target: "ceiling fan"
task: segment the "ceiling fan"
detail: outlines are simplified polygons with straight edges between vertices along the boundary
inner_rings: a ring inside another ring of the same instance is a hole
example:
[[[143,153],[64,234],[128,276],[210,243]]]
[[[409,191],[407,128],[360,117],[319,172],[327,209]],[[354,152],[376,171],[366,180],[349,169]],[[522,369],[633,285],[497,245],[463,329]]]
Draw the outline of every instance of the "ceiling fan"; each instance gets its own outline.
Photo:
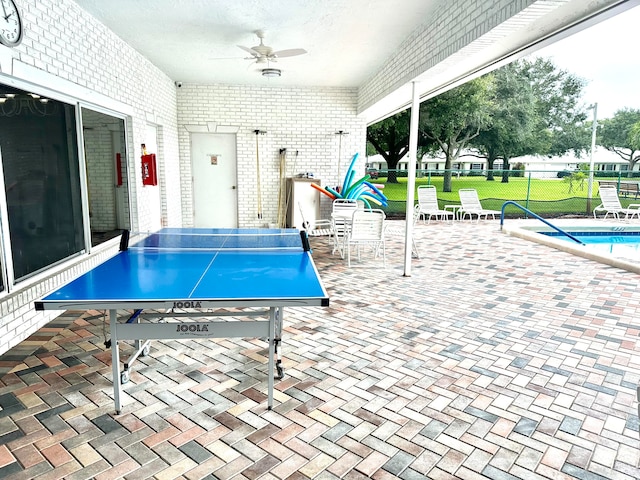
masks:
[[[275,51],[270,46],[264,45],[263,41],[265,34],[263,30],[257,30],[254,32],[260,41],[259,45],[251,47],[247,47],[240,45],[237,46],[252,56],[245,58],[259,64],[272,62],[276,62],[280,58],[296,56],[305,54],[308,52],[301,48],[290,49]]]

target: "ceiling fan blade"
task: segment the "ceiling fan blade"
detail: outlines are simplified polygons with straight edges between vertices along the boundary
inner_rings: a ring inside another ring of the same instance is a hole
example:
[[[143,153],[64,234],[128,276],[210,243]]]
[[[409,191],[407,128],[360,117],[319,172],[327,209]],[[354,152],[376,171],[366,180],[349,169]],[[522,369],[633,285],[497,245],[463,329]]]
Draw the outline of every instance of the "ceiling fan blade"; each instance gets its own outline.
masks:
[[[303,49],[299,48],[297,49],[290,49],[277,51],[272,53],[270,56],[277,58],[291,57],[294,56],[305,54],[307,53],[307,51]]]
[[[251,48],[240,45],[236,45],[240,48],[254,57],[259,57],[261,56],[259,52],[256,51]]]

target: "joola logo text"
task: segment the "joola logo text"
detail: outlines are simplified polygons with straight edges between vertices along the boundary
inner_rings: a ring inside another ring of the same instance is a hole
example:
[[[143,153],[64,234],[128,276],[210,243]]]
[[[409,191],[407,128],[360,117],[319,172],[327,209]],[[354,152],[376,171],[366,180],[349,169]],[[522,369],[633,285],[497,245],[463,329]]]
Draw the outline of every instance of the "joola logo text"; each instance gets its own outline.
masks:
[[[176,332],[182,333],[185,332],[192,332],[190,333],[199,332],[208,332],[208,326],[206,325],[194,325],[180,324],[176,326]]]
[[[199,301],[178,301],[173,303],[173,308],[201,308],[201,302]]]

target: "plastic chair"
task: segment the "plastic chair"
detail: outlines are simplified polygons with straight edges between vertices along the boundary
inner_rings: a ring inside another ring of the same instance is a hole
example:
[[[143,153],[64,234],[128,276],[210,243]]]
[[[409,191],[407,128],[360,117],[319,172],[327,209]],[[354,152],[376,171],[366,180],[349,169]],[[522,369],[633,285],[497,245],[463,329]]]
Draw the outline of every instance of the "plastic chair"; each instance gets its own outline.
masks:
[[[309,237],[332,236],[333,234],[332,221],[325,219],[318,219],[314,221],[307,221],[304,216],[303,210],[299,202],[298,204],[302,221],[302,225],[304,229]]]
[[[398,237],[405,238],[405,229],[398,226],[394,225],[395,221],[385,221],[385,237]],[[412,257],[419,259],[420,255],[416,241],[415,234],[412,238]],[[413,219],[417,218],[415,215]],[[415,219],[414,221],[414,227],[415,225]]]
[[[490,214],[494,220],[496,215],[501,215],[501,211],[484,209],[481,204],[476,189],[460,189],[458,193],[460,199],[461,207],[459,211],[460,219],[463,220],[467,214],[472,221],[473,215],[477,215],[477,219],[478,221],[484,216],[486,220]]]
[[[332,232],[334,241],[334,245],[332,253],[335,254],[336,250],[340,253],[341,257],[344,258],[344,246],[345,240],[348,235],[352,219],[353,213],[360,208],[356,199],[334,199],[332,207],[331,221],[332,227]]]
[[[351,265],[351,248],[355,246],[357,252],[358,260],[360,260],[362,247],[366,246],[371,247],[375,259],[382,251],[383,265],[386,265],[385,250],[385,215],[383,211],[378,209],[357,210],[353,212],[350,229],[346,238],[346,242],[345,246],[347,255],[347,261],[349,268]]]
[[[625,220],[632,218],[636,215],[640,220],[640,204],[631,204],[626,208],[621,205],[616,187],[612,185],[599,185],[599,196],[602,203],[593,209],[594,218],[597,218],[597,212],[605,212],[604,218],[606,219],[610,213],[617,220],[619,220],[619,214],[625,214]]]
[[[417,188],[417,192],[418,202],[415,208],[415,213],[418,218],[427,219],[428,224],[433,216],[438,220],[439,219],[448,220],[450,217],[452,222],[454,218],[454,212],[447,210],[441,210],[439,207],[436,187],[432,185],[422,185]]]

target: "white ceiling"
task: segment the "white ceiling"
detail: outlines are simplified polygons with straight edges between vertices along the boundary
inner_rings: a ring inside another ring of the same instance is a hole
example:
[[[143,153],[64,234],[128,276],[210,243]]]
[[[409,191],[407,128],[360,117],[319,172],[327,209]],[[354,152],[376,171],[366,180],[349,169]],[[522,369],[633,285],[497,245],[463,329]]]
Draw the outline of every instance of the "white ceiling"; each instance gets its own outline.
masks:
[[[449,0],[107,0],[74,0],[176,82],[203,84],[250,84],[276,86],[311,86],[360,87],[377,74],[382,75],[395,65],[393,55],[412,34],[420,36],[429,31],[424,28],[438,7]],[[523,55],[640,3],[639,0],[537,0],[529,6],[435,65],[423,65],[425,58],[412,59],[414,77],[397,79],[396,85],[359,111],[369,124],[410,105],[413,80],[420,96],[428,97],[469,78],[511,60],[513,54]],[[304,48],[308,54],[280,59],[268,66],[283,70],[280,78],[264,78],[259,71],[266,66],[245,59],[249,54],[237,46],[253,47],[259,43],[255,30],[265,31],[265,44],[277,50]]]
[[[377,71],[407,37],[424,21],[435,6],[444,0],[308,0],[108,0],[74,0],[78,4],[153,63],[175,81],[209,84],[214,83],[358,87]],[[259,44],[255,30],[265,30],[265,44],[277,50],[300,48],[307,50],[305,55],[280,59],[269,66],[283,70],[281,78],[269,79],[261,76],[257,68],[265,68],[243,59],[249,55],[236,45],[251,47]]]

